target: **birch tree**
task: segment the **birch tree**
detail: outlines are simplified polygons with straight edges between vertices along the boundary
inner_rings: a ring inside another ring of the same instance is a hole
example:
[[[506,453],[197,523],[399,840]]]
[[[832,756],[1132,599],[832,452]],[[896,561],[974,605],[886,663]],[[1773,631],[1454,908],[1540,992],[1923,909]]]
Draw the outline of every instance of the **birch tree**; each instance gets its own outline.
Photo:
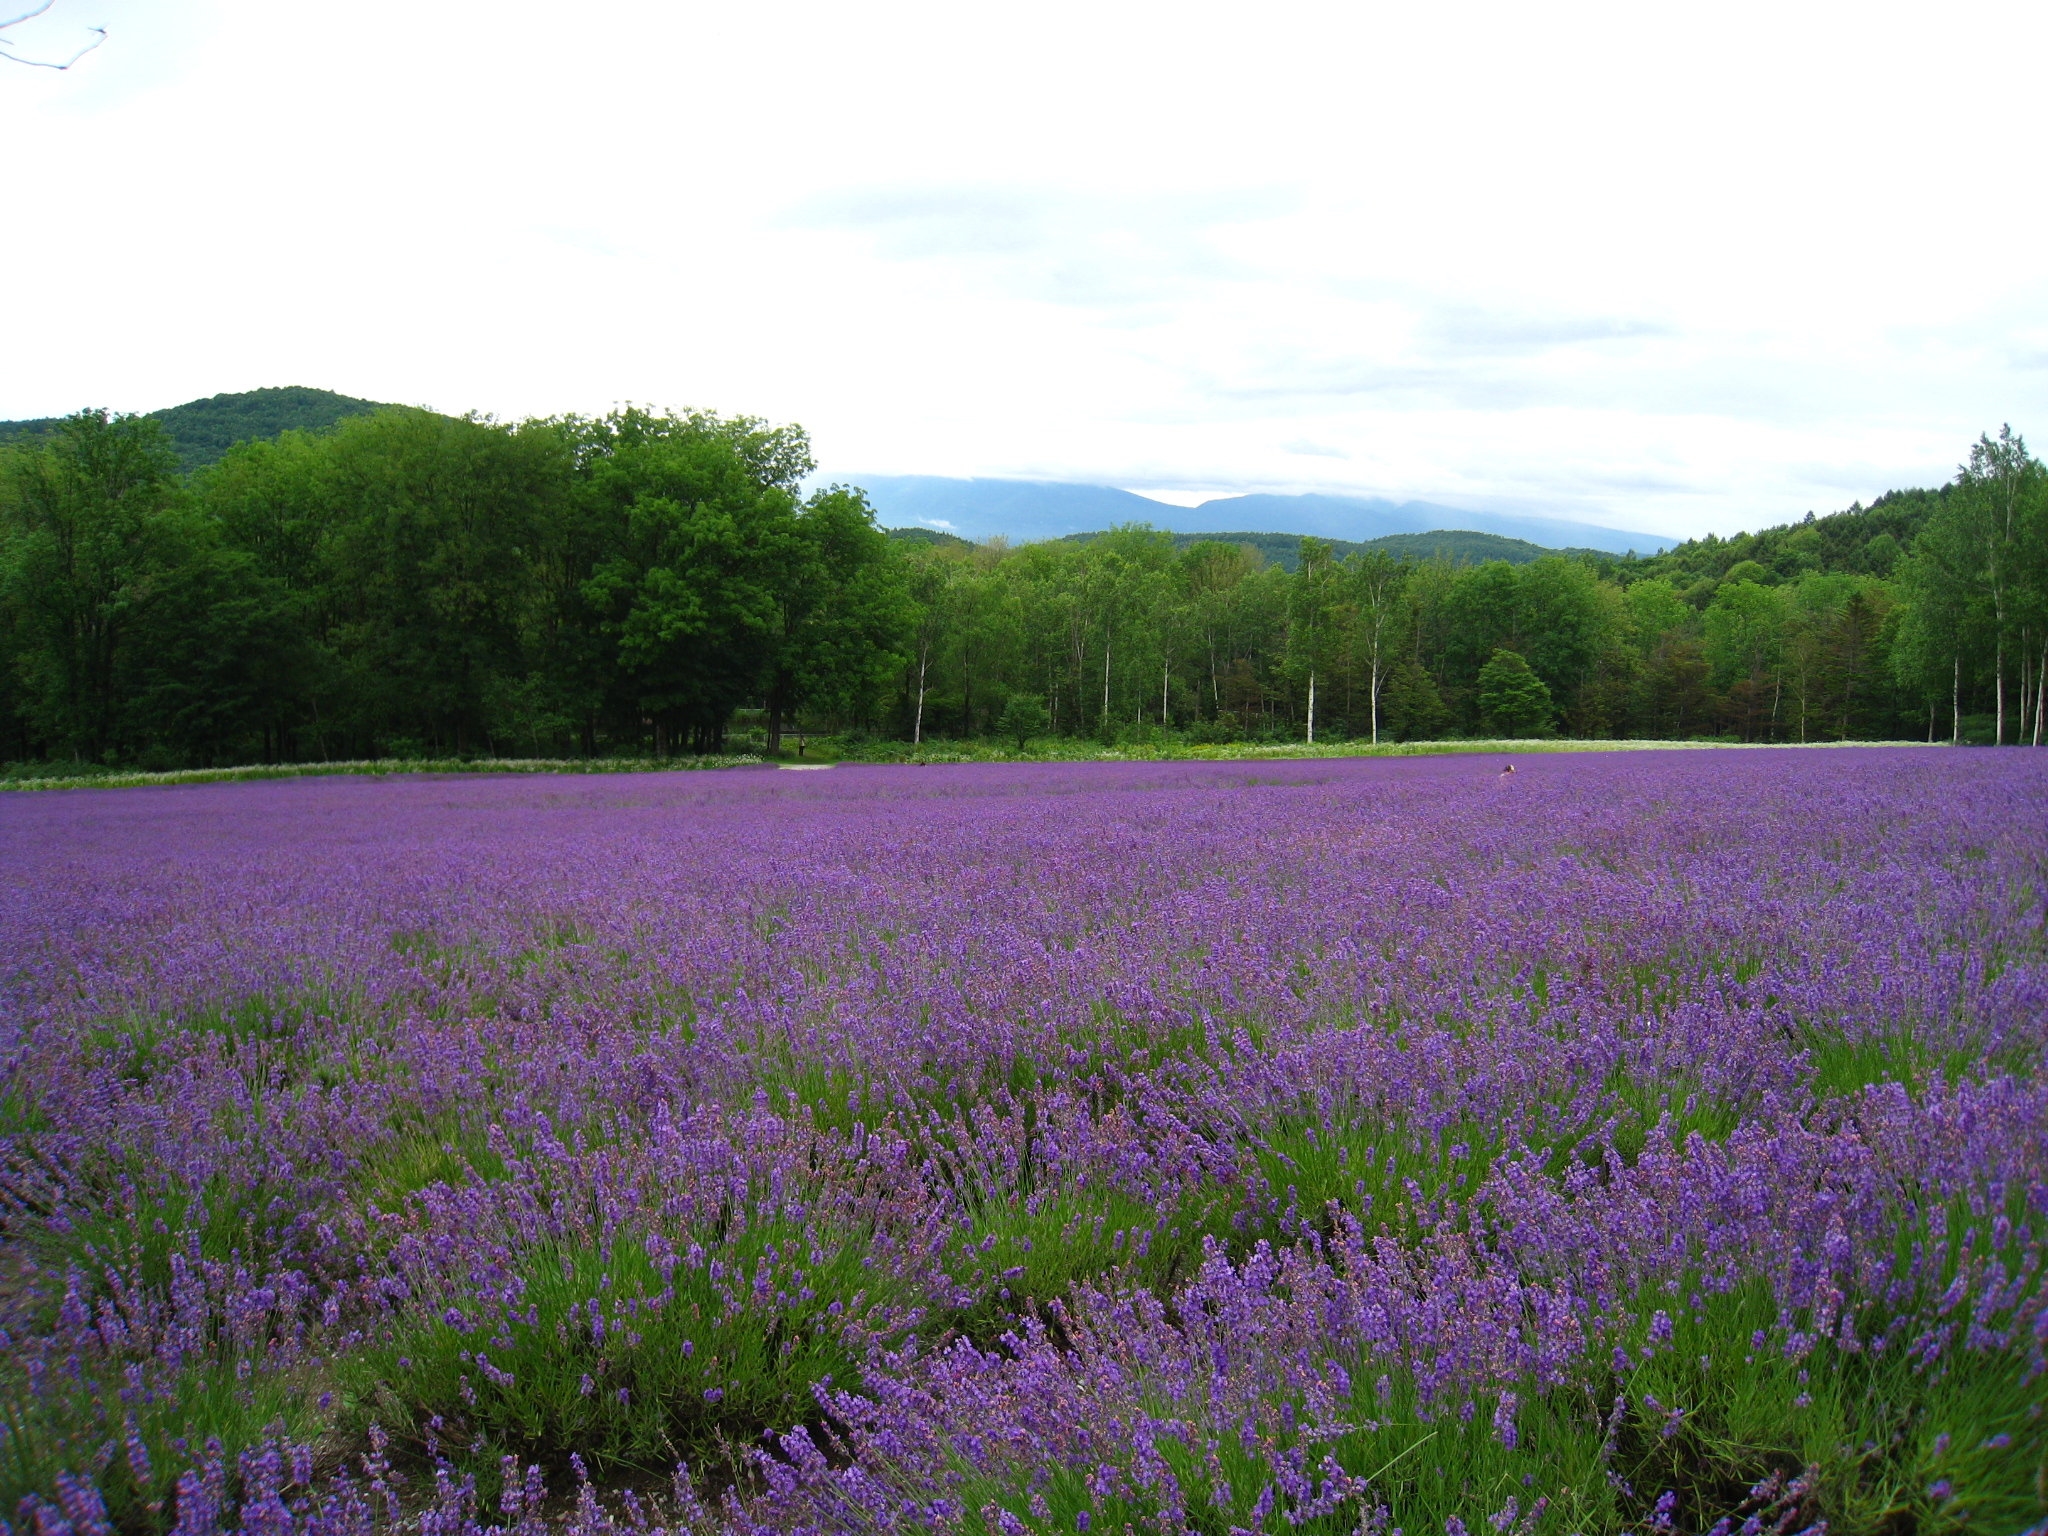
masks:
[[[1370,738],[1373,746],[1379,743],[1381,693],[1396,656],[1403,627],[1399,619],[1406,594],[1406,579],[1410,568],[1384,551],[1374,550],[1357,557],[1351,569],[1349,582],[1355,616],[1353,632],[1359,666],[1365,677],[1369,708]]]

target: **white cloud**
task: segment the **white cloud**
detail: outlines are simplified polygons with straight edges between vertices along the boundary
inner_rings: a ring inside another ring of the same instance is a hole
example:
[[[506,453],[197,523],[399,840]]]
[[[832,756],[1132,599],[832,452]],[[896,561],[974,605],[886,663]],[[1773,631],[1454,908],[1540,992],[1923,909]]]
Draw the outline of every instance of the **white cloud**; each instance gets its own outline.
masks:
[[[1148,4],[718,6],[606,0],[566,11],[523,0],[427,0],[395,21],[352,5],[59,0],[44,25],[107,24],[109,44],[69,74],[9,69],[0,86],[11,195],[0,272],[14,301],[0,416],[43,415],[89,402],[139,408],[286,381],[498,415],[600,409],[619,399],[708,406],[804,422],[828,471],[1050,476],[1175,490],[1328,489],[1527,509],[1676,533],[1754,525],[1945,477],[1977,432],[2005,420],[2048,433],[2048,273],[2038,263],[2048,212],[2018,191],[2048,13],[2026,6],[1439,7],[1305,3],[1260,9]]]
[[[1213,488],[1190,489],[1134,486],[1125,488],[1135,494],[1165,505],[1187,508],[1196,506],[1220,494],[1229,494],[1228,490]]]

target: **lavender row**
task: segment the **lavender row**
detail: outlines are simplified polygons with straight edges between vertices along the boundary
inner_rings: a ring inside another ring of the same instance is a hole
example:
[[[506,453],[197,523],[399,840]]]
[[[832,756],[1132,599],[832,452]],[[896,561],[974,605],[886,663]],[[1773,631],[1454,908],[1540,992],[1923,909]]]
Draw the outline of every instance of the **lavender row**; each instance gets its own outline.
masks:
[[[2048,774],[2024,758],[1880,751],[1549,757],[1506,780],[1468,760],[836,770],[833,774],[247,784],[16,799],[0,829],[15,880],[0,901],[7,1364],[0,1476],[32,1525],[220,1530],[417,1520],[746,1529],[1663,1529],[2025,1524],[2042,1516],[2040,1231],[2048,1157],[2041,810]]]

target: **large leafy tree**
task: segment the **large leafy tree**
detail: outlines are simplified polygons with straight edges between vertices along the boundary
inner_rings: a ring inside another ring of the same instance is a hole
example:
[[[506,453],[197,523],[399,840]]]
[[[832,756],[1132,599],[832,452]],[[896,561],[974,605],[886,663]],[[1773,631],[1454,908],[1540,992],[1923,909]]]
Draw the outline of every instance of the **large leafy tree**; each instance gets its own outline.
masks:
[[[356,734],[367,743],[405,741],[462,754],[493,745],[490,703],[505,679],[520,669],[520,619],[529,577],[528,557],[542,509],[562,485],[562,442],[556,433],[406,409],[389,409],[342,422],[332,438],[330,494],[337,523],[329,556],[337,616],[335,639],[345,668]]]
[[[333,568],[344,510],[334,487],[334,453],[329,440],[290,431],[275,439],[241,443],[191,481],[195,504],[219,552],[215,558],[240,559],[244,585],[230,604],[260,654],[231,660],[202,632],[218,627],[210,606],[226,599],[198,595],[219,586],[219,572],[199,573],[178,588],[185,623],[166,620],[157,655],[192,649],[194,662],[165,677],[164,687],[190,695],[186,708],[197,708],[203,687],[177,679],[197,677],[207,665],[235,667],[235,684],[266,760],[327,753],[339,711],[339,659],[334,637],[343,606]]]
[[[908,604],[912,708],[911,713],[911,740],[915,745],[923,740],[927,700],[930,693],[934,663],[954,626],[963,568],[961,563],[938,545],[912,548],[903,559],[904,593]]]
[[[1288,595],[1288,630],[1286,664],[1289,675],[1304,692],[1304,725],[1307,742],[1315,741],[1318,682],[1326,688],[1336,659],[1342,655],[1345,643],[1346,589],[1330,543],[1319,539],[1302,539],[1299,561]]]
[[[139,760],[156,766],[213,765],[273,757],[287,749],[277,724],[301,681],[303,642],[286,596],[246,552],[221,545],[203,526],[193,530],[178,560],[153,576],[136,610],[131,651],[125,669],[123,738],[140,746]]]
[[[1476,694],[1481,718],[1488,728],[1506,737],[1526,737],[1548,732],[1554,714],[1551,692],[1522,655],[1500,648],[1479,671]]]
[[[10,455],[3,491],[8,605],[13,615],[21,710],[38,738],[71,757],[93,760],[117,750],[126,704],[124,686],[137,616],[153,579],[176,564],[188,531],[177,514],[181,496],[174,451],[158,422],[87,410],[65,419],[45,443]]]
[[[1523,657],[1578,729],[1597,724],[1601,709],[1585,709],[1587,691],[1604,663],[1625,643],[1626,612],[1603,586],[1597,571],[1583,562],[1550,555],[1519,567],[1498,560],[1451,574],[1435,596],[1433,619],[1442,655],[1441,674],[1471,707],[1477,708],[1472,679],[1497,651],[1505,649]]]
[[[1704,616],[1705,650],[1716,681],[1726,690],[1730,716],[1745,740],[1766,739],[1776,730],[1783,704],[1787,606],[1779,590],[1755,581],[1743,580],[1719,586]]]
[[[1382,698],[1388,678],[1399,658],[1409,566],[1384,551],[1374,550],[1355,559],[1345,577],[1353,620],[1351,634],[1353,665],[1361,677],[1367,697],[1370,742],[1379,742]]]
[[[1192,544],[1180,557],[1181,588],[1195,654],[1192,659],[1198,682],[1199,713],[1211,720],[1236,709],[1225,697],[1225,680],[1261,646],[1276,608],[1269,597],[1270,573],[1255,549],[1206,539]]]
[[[769,750],[778,750],[783,725],[803,706],[822,706],[849,717],[865,715],[896,665],[912,619],[901,568],[875,524],[873,512],[860,491],[836,485],[811,496],[786,532],[776,584],[778,600],[770,652],[760,687],[767,708]]]
[[[2039,540],[2044,532],[2044,493],[2048,493],[2043,467],[2028,454],[2024,440],[2007,425],[1995,439],[1986,433],[1972,448],[1970,459],[1959,471],[1954,490],[1921,537],[1931,548],[1940,550],[1939,568],[1976,588],[1990,611],[1990,642],[1996,742],[2003,745],[2008,735],[2008,680],[2015,653],[2025,654],[2023,624],[2040,605],[2029,578],[2040,568]]]
[[[634,706],[653,723],[658,752],[684,743],[701,752],[720,748],[733,710],[762,690],[789,624],[781,587],[801,561],[798,485],[814,466],[801,430],[701,412],[677,416],[627,409],[580,426],[580,500],[606,530],[609,551],[583,587],[614,647],[620,679]]]

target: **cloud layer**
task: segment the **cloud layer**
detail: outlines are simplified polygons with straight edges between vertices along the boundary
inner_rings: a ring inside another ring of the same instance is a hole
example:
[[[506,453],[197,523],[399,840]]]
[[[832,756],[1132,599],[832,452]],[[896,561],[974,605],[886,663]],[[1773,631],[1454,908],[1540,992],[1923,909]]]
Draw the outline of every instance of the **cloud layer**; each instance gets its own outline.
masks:
[[[397,22],[324,0],[155,7],[138,0],[58,0],[42,37],[104,21],[110,43],[69,74],[9,69],[0,86],[13,196],[0,270],[14,296],[0,416],[41,415],[91,402],[138,410],[221,390],[291,382],[496,414],[601,409],[620,398],[744,411],[808,425],[828,472],[1040,476],[1187,495],[1337,489],[1689,532],[1759,525],[1946,476],[1979,430],[2036,426],[2048,393],[2047,215],[2024,187],[2043,14],[2023,6],[1639,8],[822,5],[428,3]]]

